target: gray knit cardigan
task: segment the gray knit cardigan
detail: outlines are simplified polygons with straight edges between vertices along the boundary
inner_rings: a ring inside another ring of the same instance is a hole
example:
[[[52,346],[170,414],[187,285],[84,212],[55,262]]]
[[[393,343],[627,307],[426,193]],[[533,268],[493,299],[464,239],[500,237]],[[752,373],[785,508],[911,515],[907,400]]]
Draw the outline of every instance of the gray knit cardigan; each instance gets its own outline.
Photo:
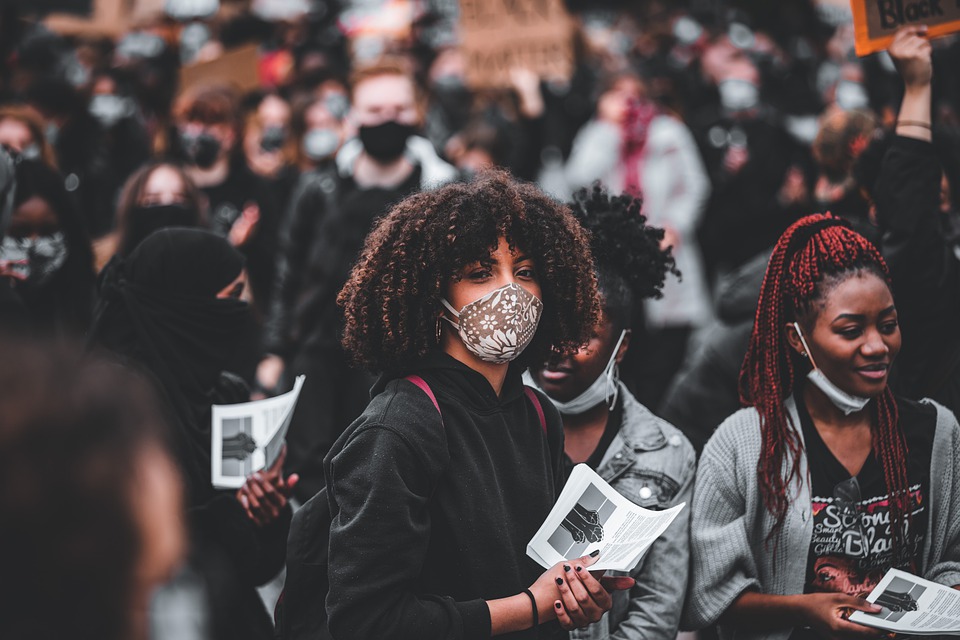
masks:
[[[792,485],[795,490],[781,530],[767,545],[765,541],[773,526],[773,518],[764,506],[758,486],[757,471],[761,444],[759,415],[754,408],[739,410],[722,423],[704,449],[697,472],[691,515],[691,573],[682,622],[684,629],[697,629],[715,623],[741,593],[750,590],[771,594],[799,594],[803,592],[808,554],[812,533],[811,501],[806,456],[801,453],[800,476],[806,480]],[[950,586],[960,584],[960,428],[952,412],[933,401],[923,400],[937,407],[937,421],[931,464],[931,478],[927,509],[930,518],[924,548],[923,577]],[[769,632],[736,631],[736,638],[784,640],[791,634],[791,627]],[[791,396],[785,403],[792,424],[803,442],[795,403]],[[734,637],[734,629],[720,627],[721,635],[726,638]],[[785,476],[790,463],[787,459],[783,467]]]

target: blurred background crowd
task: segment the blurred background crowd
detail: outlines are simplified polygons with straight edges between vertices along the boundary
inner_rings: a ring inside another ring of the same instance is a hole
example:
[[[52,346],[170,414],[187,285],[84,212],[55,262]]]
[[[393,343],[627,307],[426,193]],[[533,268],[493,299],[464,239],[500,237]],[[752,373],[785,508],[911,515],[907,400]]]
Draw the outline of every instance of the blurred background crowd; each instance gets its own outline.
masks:
[[[266,397],[289,389],[295,374],[308,376],[288,442],[287,470],[301,476],[293,495],[306,500],[324,484],[319,462],[338,434],[366,406],[371,377],[350,367],[339,346],[341,317],[335,300],[373,221],[404,195],[495,167],[505,168],[562,200],[599,180],[613,192],[642,194],[649,223],[663,228],[682,277],[669,279],[662,299],[647,302],[622,376],[641,402],[678,425],[699,448],[722,418],[736,409],[736,377],[755,314],[757,293],[772,243],[793,221],[812,212],[831,211],[852,221],[864,236],[880,240],[871,195],[903,94],[903,82],[887,53],[857,58],[849,3],[830,0],[568,0],[562,7],[569,17],[569,73],[548,77],[508,60],[495,83],[476,79],[462,44],[461,14],[484,3],[431,0],[175,0],[120,3],[60,0],[5,0],[0,9],[0,143],[16,160],[16,191],[0,250],[0,273],[12,281],[19,307],[2,321],[47,338],[96,341],[122,351],[125,333],[94,313],[116,287],[107,265],[129,260],[142,240],[162,227],[203,227],[228,240],[245,258],[243,295],[255,312],[237,331],[243,346],[222,369],[238,374],[228,398]],[[960,213],[949,186],[960,183],[960,38],[933,40],[932,136],[944,174],[940,197],[944,237],[960,256]],[[223,263],[210,251],[177,276],[181,286]],[[549,2],[529,1],[528,5],[532,21]]]

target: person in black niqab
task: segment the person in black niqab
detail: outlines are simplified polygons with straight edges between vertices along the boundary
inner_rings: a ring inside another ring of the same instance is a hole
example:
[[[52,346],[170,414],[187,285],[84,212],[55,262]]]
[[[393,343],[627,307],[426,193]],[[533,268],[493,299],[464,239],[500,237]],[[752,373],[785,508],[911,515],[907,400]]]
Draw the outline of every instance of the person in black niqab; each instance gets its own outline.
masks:
[[[211,232],[187,229],[168,229],[156,232],[138,246],[128,259],[117,263],[106,276],[101,293],[103,299],[94,330],[94,341],[136,361],[153,374],[165,393],[185,432],[179,435],[183,464],[190,480],[191,493],[208,484],[210,445],[208,412],[213,401],[243,401],[244,397],[220,398],[215,397],[223,368],[237,345],[248,310],[247,303],[231,297],[218,298],[217,294],[242,275],[244,258],[225,241]]]
[[[125,259],[116,259],[104,276],[101,301],[93,332],[93,342],[133,361],[152,374],[158,387],[164,392],[178,429],[173,433],[188,489],[187,503],[192,545],[191,563],[205,580],[210,608],[211,638],[272,639],[273,626],[254,588],[273,577],[282,567],[291,512],[284,504],[270,518],[260,519],[240,497],[255,479],[249,478],[239,493],[214,489],[210,474],[211,436],[211,405],[247,401],[249,393],[240,379],[222,371],[241,341],[250,305],[239,299],[244,275],[244,259],[226,240],[207,230],[171,228],[152,233]],[[276,495],[287,494],[294,483],[279,476],[280,460],[272,481]],[[272,469],[255,475],[271,476]]]

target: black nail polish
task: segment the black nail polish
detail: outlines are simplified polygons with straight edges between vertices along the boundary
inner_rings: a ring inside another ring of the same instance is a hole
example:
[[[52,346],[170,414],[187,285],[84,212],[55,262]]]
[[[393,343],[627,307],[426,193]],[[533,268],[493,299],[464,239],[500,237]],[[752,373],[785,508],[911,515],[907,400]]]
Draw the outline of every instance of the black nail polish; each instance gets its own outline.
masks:
[[[595,550],[589,554],[591,557],[595,557],[599,555],[600,551],[598,548],[597,550]]]
[[[569,565],[564,565],[564,567],[563,567],[565,572],[569,572],[571,568]]]
[[[577,572],[579,572],[583,569],[582,568],[581,566],[577,566],[576,569]]]
[[[558,610],[562,608],[562,606],[560,602],[555,602],[555,606]]]
[[[558,586],[563,584],[563,579],[559,577],[556,578],[556,583]]]

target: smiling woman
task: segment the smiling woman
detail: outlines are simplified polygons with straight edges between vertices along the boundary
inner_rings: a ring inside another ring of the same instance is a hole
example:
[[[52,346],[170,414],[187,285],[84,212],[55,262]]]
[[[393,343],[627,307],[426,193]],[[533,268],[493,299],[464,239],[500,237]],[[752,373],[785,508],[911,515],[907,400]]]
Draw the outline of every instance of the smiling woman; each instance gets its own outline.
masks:
[[[951,586],[960,582],[956,567],[960,484],[954,475],[960,460],[960,429],[952,413],[929,401],[914,402],[894,397],[888,385],[889,373],[902,344],[895,305],[885,264],[874,246],[837,217],[816,215],[801,219],[783,234],[772,254],[761,291],[756,322],[740,380],[741,396],[751,407],[729,417],[706,446],[697,475],[691,527],[692,589],[685,613],[690,627],[714,623],[759,637],[802,639],[824,636],[862,636],[870,632],[847,619],[851,610],[876,611],[864,599],[889,568],[899,568]]]

